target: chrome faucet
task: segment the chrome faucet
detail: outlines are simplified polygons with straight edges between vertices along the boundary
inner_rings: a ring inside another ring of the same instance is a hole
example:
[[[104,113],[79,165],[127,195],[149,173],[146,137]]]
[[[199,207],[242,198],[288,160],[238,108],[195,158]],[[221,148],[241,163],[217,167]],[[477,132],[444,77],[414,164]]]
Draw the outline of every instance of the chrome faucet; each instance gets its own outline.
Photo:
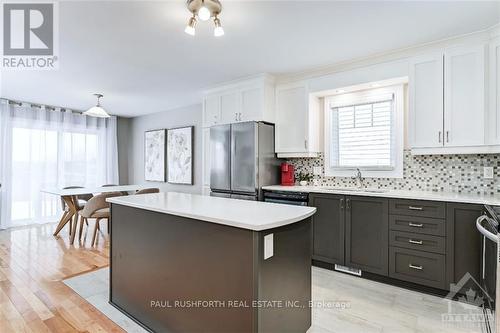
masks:
[[[357,168],[356,176],[353,176],[352,179],[357,181],[357,187],[361,189],[362,188],[364,188],[364,177],[363,179],[362,174],[359,168]]]

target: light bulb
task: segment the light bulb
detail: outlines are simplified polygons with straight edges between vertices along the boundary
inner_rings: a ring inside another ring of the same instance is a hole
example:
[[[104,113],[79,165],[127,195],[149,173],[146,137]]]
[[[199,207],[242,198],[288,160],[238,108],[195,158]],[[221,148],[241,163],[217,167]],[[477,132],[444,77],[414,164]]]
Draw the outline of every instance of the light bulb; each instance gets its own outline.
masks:
[[[190,26],[186,26],[185,31],[188,34],[192,36],[195,36],[195,28]]]
[[[191,17],[188,23],[188,24],[185,29],[185,32],[190,35],[193,36],[195,35],[195,27],[197,22],[194,16],[192,17]]]
[[[211,13],[209,9],[207,7],[203,6],[198,10],[197,16],[198,14],[199,19],[203,21],[207,21],[211,17]]]
[[[216,27],[214,30],[214,36],[217,37],[222,36],[224,35],[224,31],[222,27]]]
[[[221,25],[220,21],[216,16],[214,19],[215,28],[214,31],[214,36],[217,37],[222,36],[224,35],[224,31]]]

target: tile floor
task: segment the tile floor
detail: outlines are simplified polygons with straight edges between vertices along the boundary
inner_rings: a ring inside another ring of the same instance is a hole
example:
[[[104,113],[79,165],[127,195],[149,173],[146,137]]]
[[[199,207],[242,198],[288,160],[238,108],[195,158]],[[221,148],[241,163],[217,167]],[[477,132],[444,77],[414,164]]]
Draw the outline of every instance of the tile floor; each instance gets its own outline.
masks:
[[[480,313],[476,307],[396,287],[319,268],[313,267],[313,279],[312,298],[317,306],[312,310],[313,324],[308,333],[340,333],[361,332],[365,333],[378,332],[404,333],[409,332],[441,333],[464,332],[482,332],[481,328],[474,323],[467,327],[462,323],[444,323],[441,315],[449,313]],[[109,268],[104,268],[66,280],[63,282],[127,332],[147,332],[138,325],[108,303]]]

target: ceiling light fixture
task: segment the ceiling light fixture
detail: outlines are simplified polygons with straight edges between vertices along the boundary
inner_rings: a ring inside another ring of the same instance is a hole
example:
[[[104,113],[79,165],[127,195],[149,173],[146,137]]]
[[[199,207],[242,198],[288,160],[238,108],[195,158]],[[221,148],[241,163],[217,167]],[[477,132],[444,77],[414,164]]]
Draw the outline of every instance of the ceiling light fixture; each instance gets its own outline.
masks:
[[[97,93],[93,95],[97,97],[97,102],[96,106],[90,108],[90,109],[83,113],[85,115],[95,117],[104,118],[108,118],[111,116],[101,107],[100,102],[100,98],[104,97],[102,96],[104,95],[100,94]]]
[[[197,21],[195,15],[193,15],[190,19],[187,26],[186,25],[185,32],[188,34],[192,36],[194,36],[196,32],[195,29],[195,28]]]
[[[216,17],[214,19],[215,28],[214,29],[214,35],[215,37],[219,37],[224,35],[224,31],[221,25],[220,20]]]
[[[214,37],[224,36],[224,31],[221,24],[220,20],[218,17],[222,10],[222,6],[219,0],[187,0],[187,6],[188,10],[192,13],[192,17],[189,20],[188,24],[185,29],[186,33],[193,36],[195,35],[195,27],[198,19],[202,21],[206,21],[213,17],[213,21],[215,26],[214,31]]]

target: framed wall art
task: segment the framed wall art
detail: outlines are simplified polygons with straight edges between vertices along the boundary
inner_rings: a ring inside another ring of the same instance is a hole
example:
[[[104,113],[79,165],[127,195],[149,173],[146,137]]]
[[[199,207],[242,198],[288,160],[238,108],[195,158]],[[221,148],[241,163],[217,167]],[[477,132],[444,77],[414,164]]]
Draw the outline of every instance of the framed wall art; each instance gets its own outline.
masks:
[[[168,129],[167,132],[167,180],[169,183],[180,184],[184,184],[193,185],[193,140],[194,126],[189,126],[180,128]]]

